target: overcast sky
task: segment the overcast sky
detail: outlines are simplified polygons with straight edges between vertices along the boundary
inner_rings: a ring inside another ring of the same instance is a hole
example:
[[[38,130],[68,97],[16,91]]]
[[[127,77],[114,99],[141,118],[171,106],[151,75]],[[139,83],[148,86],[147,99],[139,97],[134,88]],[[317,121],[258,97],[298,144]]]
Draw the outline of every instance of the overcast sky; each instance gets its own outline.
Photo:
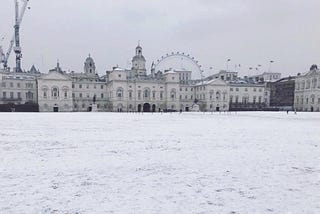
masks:
[[[126,67],[134,54],[135,48],[140,39],[149,68],[152,62],[168,52],[179,51],[192,54],[206,70],[206,74],[214,73],[208,69],[213,66],[215,72],[226,67],[226,62],[228,58],[232,59],[229,67],[234,68],[234,64],[241,64],[240,75],[248,74],[248,67],[257,67],[260,63],[264,69],[268,70],[269,60],[275,60],[271,71],[280,72],[286,75],[304,72],[313,64],[320,64],[320,0],[314,0],[173,0],[55,0],[30,0],[31,9],[26,12],[21,31],[21,39],[23,51],[23,68],[28,69],[33,64],[43,72],[54,67],[58,58],[63,69],[82,72],[85,59],[90,52],[96,63],[99,74],[103,74],[108,69],[116,65]],[[13,33],[14,15],[14,0],[1,0],[0,11],[0,37],[6,37],[1,43],[6,51]],[[10,63],[12,68],[14,64],[14,55],[12,53]]]

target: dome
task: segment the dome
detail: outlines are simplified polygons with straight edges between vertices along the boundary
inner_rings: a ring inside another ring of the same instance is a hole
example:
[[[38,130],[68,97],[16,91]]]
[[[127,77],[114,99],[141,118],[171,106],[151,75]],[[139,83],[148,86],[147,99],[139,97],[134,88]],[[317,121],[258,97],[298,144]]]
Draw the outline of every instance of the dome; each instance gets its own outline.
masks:
[[[133,57],[133,61],[138,61],[143,60],[141,61],[146,61],[144,56],[140,55],[142,56],[137,55]]]

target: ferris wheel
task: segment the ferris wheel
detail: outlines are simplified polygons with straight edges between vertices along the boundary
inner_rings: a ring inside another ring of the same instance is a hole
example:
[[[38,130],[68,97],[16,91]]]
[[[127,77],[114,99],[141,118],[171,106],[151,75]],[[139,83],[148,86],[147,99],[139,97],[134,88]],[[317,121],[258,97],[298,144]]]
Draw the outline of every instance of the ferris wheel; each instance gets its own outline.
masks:
[[[189,54],[187,54],[183,52],[170,52],[172,53],[167,53],[167,54],[163,56],[154,63],[154,69],[157,71],[162,70],[160,69],[166,70],[164,69],[169,69],[173,68],[174,65],[170,64],[169,63],[173,61],[180,63],[181,63],[181,68],[187,66],[189,66],[190,71],[196,71],[196,75],[203,79],[204,77],[203,75],[204,71],[201,64],[199,64],[199,61]],[[184,64],[183,66],[182,64],[183,62]]]

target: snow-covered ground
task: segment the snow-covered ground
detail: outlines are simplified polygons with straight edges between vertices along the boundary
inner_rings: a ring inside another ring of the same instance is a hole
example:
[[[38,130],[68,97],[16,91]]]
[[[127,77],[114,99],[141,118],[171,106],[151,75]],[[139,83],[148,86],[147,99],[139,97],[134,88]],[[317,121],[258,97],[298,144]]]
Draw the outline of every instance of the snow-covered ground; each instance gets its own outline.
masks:
[[[0,213],[108,213],[183,214],[248,213],[253,214],[266,213],[297,214],[305,213],[320,214],[320,113],[298,113],[298,115],[282,113],[244,112],[235,114],[186,113],[180,114],[115,114],[111,113],[9,114],[0,114]]]

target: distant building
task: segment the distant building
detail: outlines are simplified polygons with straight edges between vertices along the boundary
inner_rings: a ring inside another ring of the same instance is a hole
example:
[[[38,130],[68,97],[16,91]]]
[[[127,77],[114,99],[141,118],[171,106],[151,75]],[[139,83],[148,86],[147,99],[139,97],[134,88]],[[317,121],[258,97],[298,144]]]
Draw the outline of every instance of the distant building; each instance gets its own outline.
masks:
[[[264,73],[257,75],[249,76],[248,78],[253,81],[256,82],[274,82],[281,79],[281,73],[265,72]]]
[[[270,103],[269,105],[271,109],[274,108],[274,109],[285,110],[293,110],[294,108],[294,104],[295,84],[295,77],[286,77],[274,82],[268,82],[267,85],[270,91]]]
[[[263,110],[271,104],[284,106],[292,105],[292,80],[278,80],[282,74],[274,73],[265,73],[253,77],[239,78],[237,72],[223,71],[213,75],[199,79],[192,79],[192,71],[171,69],[163,71],[156,71],[153,63],[149,74],[146,65],[146,60],[144,56],[142,47],[138,45],[135,50],[135,54],[132,60],[132,67],[128,69],[123,69],[117,66],[106,72],[104,76],[98,76],[94,60],[90,55],[85,59],[83,72],[67,72],[63,70],[58,62],[54,69],[50,70],[48,74],[42,74],[33,66],[28,72],[18,73],[0,71],[0,105],[11,106],[24,105],[30,103],[36,104],[40,112],[90,112],[94,103],[100,112],[148,112],[171,111],[192,111],[195,106],[202,111],[226,111],[230,110],[243,111]],[[314,105],[311,109],[316,110],[318,106]],[[272,85],[266,88],[268,82]],[[313,94],[309,96],[312,101]],[[300,107],[304,110],[308,107]]]
[[[301,75],[301,74],[296,77],[295,84],[296,85],[295,89],[295,93],[294,106],[296,110],[301,111],[307,111],[311,112],[316,111],[320,112],[320,71],[317,66],[318,65],[312,65],[309,71],[304,74]]]
[[[230,82],[229,84],[230,88],[230,96],[229,100],[230,104],[230,110],[233,111],[252,111],[263,110],[267,107],[269,98],[266,89],[266,85],[263,83],[256,83],[248,82],[247,80],[243,79],[238,79],[240,80]]]

